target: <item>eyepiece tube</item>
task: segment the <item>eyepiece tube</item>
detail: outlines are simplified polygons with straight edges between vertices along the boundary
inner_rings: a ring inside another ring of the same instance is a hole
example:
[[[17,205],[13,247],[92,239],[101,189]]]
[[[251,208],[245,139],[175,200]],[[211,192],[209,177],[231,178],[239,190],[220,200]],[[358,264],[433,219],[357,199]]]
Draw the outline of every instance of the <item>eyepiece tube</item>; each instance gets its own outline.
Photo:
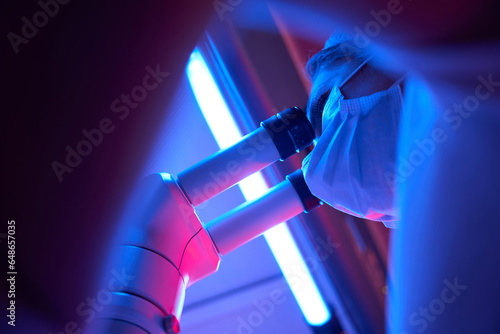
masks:
[[[250,175],[279,160],[283,160],[311,145],[315,137],[314,131],[304,112],[299,107],[294,107],[285,110],[263,122],[260,127],[242,138],[239,142],[228,148],[219,151],[177,175],[179,184],[191,203],[196,206],[206,201]]]
[[[320,205],[319,199],[312,195],[306,184],[301,169],[287,176],[286,180],[272,188],[263,196],[255,200],[243,204],[233,209],[210,222],[205,224],[205,228],[211,237],[217,249],[221,255],[225,255],[235,249],[255,238],[274,226],[282,222],[290,219],[303,212],[307,212]]]

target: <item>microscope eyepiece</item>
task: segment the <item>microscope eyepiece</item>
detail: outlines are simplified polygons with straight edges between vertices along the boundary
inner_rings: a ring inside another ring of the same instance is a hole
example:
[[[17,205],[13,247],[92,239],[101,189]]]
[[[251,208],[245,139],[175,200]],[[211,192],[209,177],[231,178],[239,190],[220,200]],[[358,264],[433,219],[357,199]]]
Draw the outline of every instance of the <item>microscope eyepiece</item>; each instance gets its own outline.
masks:
[[[283,111],[265,121],[261,122],[261,126],[266,130],[273,141],[280,155],[280,160],[284,160],[294,154],[299,152],[310,145],[311,145],[315,137],[314,129],[303,111],[297,107],[286,109]]]
[[[237,143],[216,153],[184,171],[178,174],[179,185],[193,205],[197,206],[240,181],[246,177],[264,168],[278,160],[282,161],[312,144],[315,134],[312,126],[303,111],[298,106],[283,111],[261,123],[261,126],[244,137]]]

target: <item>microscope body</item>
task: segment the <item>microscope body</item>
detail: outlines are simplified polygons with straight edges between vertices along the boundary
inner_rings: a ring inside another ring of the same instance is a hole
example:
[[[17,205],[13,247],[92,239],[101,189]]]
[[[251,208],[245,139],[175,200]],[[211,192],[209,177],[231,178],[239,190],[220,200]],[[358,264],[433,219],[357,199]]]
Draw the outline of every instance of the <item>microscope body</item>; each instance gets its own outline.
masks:
[[[304,181],[301,170],[296,171],[260,198],[244,204],[203,225],[195,211],[195,207],[250,175],[278,160],[282,160],[309,146],[314,138],[314,132],[303,112],[297,108],[290,108],[262,123],[262,127],[254,131],[233,146],[218,152],[176,176],[165,173],[153,174],[141,180],[132,195],[119,227],[118,243],[113,250],[109,266],[128,275],[130,279],[124,284],[113,288],[111,301],[87,329],[86,333],[156,334],[180,332],[179,322],[184,302],[186,288],[207,276],[217,271],[222,256],[260,235],[273,226],[319,205],[319,201],[311,194]],[[228,162],[241,167],[227,178],[223,185],[219,182],[214,188],[212,175],[219,175],[227,169]],[[257,140],[260,148],[250,159],[242,152]]]
[[[220,260],[220,256],[207,231],[202,225],[189,201],[172,175],[164,173],[149,176],[142,180],[132,196],[133,209],[126,213],[126,219],[122,226],[123,231],[111,261],[116,269],[130,275],[127,284],[119,287],[114,291],[112,300],[93,325],[92,333],[122,333],[126,334],[161,333],[177,333],[186,288],[203,278],[217,271]]]

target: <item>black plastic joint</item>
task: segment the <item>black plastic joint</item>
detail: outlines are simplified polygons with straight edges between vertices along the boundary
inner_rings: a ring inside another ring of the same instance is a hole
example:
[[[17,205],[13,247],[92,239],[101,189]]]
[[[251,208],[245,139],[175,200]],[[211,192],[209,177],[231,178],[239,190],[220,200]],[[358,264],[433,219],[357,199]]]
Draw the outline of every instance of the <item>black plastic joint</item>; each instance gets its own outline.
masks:
[[[295,146],[293,142],[288,133],[288,130],[282,120],[275,115],[265,121],[262,122],[261,125],[265,129],[272,140],[279,153],[281,162],[282,161],[296,153]]]
[[[276,115],[261,123],[261,126],[264,127],[278,150],[282,161],[294,154],[299,152],[305,148],[311,145],[315,137],[315,134],[312,126],[303,111],[297,107],[286,109]]]
[[[292,140],[295,146],[296,152],[299,152],[306,148],[310,146],[315,138],[315,134],[314,130],[305,113],[298,106],[293,108],[289,108],[279,113],[277,117],[281,119],[285,125]]]
[[[303,173],[301,169],[299,169],[294,172],[286,176],[286,177],[291,183],[298,195],[302,203],[304,208],[304,212],[308,212],[322,204],[322,203],[319,199],[312,194],[307,185],[305,181]]]

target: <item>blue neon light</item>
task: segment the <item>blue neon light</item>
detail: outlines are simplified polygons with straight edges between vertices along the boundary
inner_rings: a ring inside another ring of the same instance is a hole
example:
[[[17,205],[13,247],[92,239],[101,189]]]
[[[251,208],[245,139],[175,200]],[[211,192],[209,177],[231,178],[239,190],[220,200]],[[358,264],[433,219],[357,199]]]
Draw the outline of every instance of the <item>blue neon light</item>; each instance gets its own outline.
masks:
[[[307,322],[314,326],[320,326],[329,321],[331,315],[291,234],[286,224],[282,223],[265,232],[264,236]],[[242,135],[209,69],[199,50],[195,49],[190,57],[187,68],[187,75],[200,109],[210,128],[220,148],[225,148],[239,141]],[[258,198],[267,192],[268,188],[261,173],[258,172],[237,183],[247,201]]]

